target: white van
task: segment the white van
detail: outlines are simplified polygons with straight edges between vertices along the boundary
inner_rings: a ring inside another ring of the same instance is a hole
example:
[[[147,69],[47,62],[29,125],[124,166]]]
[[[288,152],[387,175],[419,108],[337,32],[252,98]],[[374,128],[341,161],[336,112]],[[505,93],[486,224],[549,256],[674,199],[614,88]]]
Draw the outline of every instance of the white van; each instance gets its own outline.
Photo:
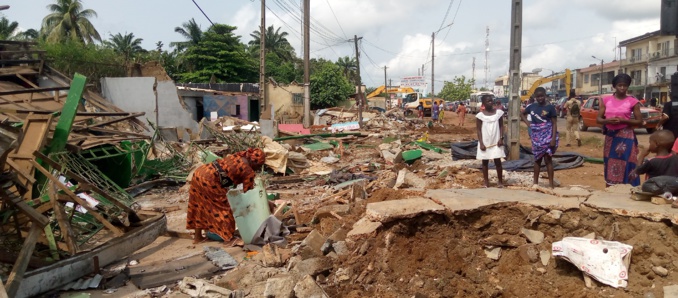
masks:
[[[477,113],[479,112],[482,105],[482,103],[481,99],[482,95],[491,95],[494,101],[494,96],[493,92],[489,91],[480,91],[482,92],[471,93],[470,98],[468,106],[469,112],[473,113]]]

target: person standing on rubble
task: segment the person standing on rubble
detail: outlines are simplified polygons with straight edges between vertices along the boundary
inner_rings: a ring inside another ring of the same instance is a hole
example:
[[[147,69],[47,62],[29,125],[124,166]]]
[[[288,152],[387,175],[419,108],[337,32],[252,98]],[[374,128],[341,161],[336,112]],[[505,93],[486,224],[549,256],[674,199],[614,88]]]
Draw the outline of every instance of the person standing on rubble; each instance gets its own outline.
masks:
[[[433,103],[431,115],[433,123],[438,122],[438,120],[440,112],[440,106],[439,106],[437,101],[434,101]]]
[[[418,113],[418,118],[423,120],[424,116],[424,109],[423,104],[420,100],[419,103],[417,107]]]
[[[260,148],[250,148],[250,149],[232,154],[208,164],[204,164],[196,169],[190,182],[186,229],[195,229],[194,243],[204,242],[203,230],[216,234],[223,239],[226,245],[231,246],[240,244],[241,239],[234,237],[235,227],[235,222],[233,213],[227,199],[227,193],[230,187],[234,187],[241,183],[243,184],[243,191],[246,192],[254,187],[255,171],[259,170],[265,161],[265,154]]]
[[[559,140],[557,129],[557,113],[554,106],[546,102],[546,91],[542,86],[535,89],[534,96],[537,102],[528,106],[522,114],[522,119],[531,130],[531,136],[532,150],[534,157],[534,168],[533,181],[534,185],[538,185],[538,181],[541,168],[542,160],[544,160],[549,178],[549,182],[550,188],[554,188],[554,171],[552,157],[555,153],[557,149]]]
[[[567,142],[566,147],[571,147],[571,142],[572,136],[574,135],[578,147],[581,147],[581,141],[579,131],[579,123],[581,103],[576,97],[574,88],[570,92],[569,100],[565,104],[565,109],[567,110],[566,127],[566,136]]]
[[[478,146],[476,158],[482,161],[482,170],[484,181],[484,186],[489,188],[489,161],[493,159],[497,173],[498,180],[497,185],[498,188],[503,188],[502,170],[501,158],[505,158],[503,138],[503,122],[502,117],[504,114],[503,110],[497,109],[493,104],[492,95],[482,95],[481,98],[482,103],[486,108],[476,115],[476,123],[478,142]]]

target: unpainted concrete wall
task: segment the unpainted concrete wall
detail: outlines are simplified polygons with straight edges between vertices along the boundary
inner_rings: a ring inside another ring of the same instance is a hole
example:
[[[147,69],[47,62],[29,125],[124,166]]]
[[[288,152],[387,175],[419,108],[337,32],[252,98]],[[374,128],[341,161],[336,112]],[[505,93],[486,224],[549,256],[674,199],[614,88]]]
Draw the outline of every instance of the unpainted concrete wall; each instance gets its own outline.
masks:
[[[293,101],[293,94],[295,93],[303,95],[303,85],[292,84],[288,85],[275,85],[270,82],[267,82],[266,87],[266,96],[276,112],[276,117],[282,117],[283,114],[296,115],[303,115],[303,104],[295,104]]]
[[[102,90],[104,97],[118,107],[128,112],[145,112],[145,118],[148,118],[151,122],[155,122],[155,96],[153,90],[153,86],[155,82],[155,78],[151,77],[131,77],[127,78],[101,78]],[[171,81],[159,81],[157,86],[158,100],[158,121],[157,125],[165,127],[181,127],[188,128],[196,132],[199,124],[194,120],[194,116],[181,105],[175,84]]]

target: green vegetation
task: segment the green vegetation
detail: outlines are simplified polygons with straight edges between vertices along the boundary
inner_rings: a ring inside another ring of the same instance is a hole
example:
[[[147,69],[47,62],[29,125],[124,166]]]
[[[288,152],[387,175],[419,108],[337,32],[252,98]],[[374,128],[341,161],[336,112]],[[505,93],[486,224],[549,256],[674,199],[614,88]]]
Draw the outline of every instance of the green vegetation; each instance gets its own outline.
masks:
[[[459,77],[455,76],[451,82],[445,81],[443,88],[437,96],[446,100],[451,101],[464,100],[470,97],[470,95],[472,92],[472,87],[474,83],[473,79],[467,81],[464,75]]]
[[[93,10],[89,9],[84,9],[80,0],[56,0],[56,4],[51,4],[47,6],[48,10],[52,12],[44,18],[42,24],[42,33],[48,42],[62,42],[68,40],[75,40],[87,43],[92,43],[95,41],[101,41],[101,37],[90,21],[89,19],[93,17],[97,17],[97,13]]]
[[[334,63],[330,62],[320,62],[316,67],[316,71],[311,74],[310,78],[311,100],[312,108],[320,108],[333,106],[338,102],[345,99],[354,92],[354,88],[345,77],[336,75],[338,73],[340,73],[340,67]]]

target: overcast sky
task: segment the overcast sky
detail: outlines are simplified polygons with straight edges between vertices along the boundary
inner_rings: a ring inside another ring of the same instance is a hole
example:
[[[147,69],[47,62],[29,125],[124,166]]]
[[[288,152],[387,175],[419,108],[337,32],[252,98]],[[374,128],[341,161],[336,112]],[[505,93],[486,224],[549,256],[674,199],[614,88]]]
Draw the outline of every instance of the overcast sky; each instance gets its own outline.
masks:
[[[488,59],[488,84],[492,85],[495,78],[508,72],[511,8],[511,0],[312,0],[311,5],[311,57],[320,57],[335,61],[341,56],[355,56],[354,43],[346,41],[356,35],[362,38],[361,70],[364,84],[371,86],[383,85],[384,78],[383,66],[387,66],[387,76],[396,84],[402,77],[415,75],[423,63],[429,82],[431,77],[431,33],[449,24],[454,23],[436,33],[435,52],[435,92],[440,91],[444,81],[460,75],[472,77],[472,61],[475,56],[475,78],[481,87],[485,82],[485,48],[486,26],[490,28]],[[659,29],[660,0],[524,0],[522,72],[543,67],[543,76],[567,68],[581,68],[597,62],[592,55],[610,62],[619,56],[617,45],[619,41]],[[183,38],[172,30],[193,17],[206,30],[210,24],[191,0],[83,0],[84,7],[93,9],[99,14],[93,23],[102,36],[107,38],[111,34],[130,32],[143,39],[143,47],[153,49],[157,41],[162,41],[165,45]],[[261,2],[257,0],[195,0],[212,21],[237,26],[237,32],[245,43],[252,38],[248,35],[259,26]],[[300,0],[267,0],[266,23],[289,33],[289,41],[300,55],[301,49]],[[39,28],[43,17],[48,13],[46,6],[54,0],[4,0],[12,7],[3,14],[22,28]]]

